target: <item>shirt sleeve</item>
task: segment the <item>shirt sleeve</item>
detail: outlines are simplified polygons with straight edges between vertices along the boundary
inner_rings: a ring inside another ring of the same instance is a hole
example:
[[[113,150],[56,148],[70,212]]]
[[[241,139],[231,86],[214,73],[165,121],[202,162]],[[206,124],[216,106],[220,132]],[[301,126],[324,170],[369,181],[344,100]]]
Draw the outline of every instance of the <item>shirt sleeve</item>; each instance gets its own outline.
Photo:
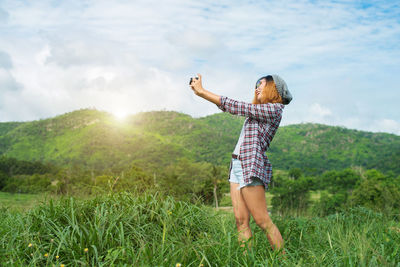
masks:
[[[248,103],[241,101],[237,101],[221,95],[220,101],[221,99],[221,105],[217,105],[219,109],[220,109],[224,112],[228,112],[234,115],[244,116],[261,121],[269,122],[271,123],[277,119],[281,117],[284,106],[285,105],[278,103],[254,104]]]

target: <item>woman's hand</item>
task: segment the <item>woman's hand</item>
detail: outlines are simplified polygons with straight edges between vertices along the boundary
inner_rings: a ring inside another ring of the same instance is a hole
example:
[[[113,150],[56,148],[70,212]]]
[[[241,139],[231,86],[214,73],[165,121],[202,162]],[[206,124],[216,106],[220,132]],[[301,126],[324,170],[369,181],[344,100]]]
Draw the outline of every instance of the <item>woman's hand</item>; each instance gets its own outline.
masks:
[[[202,76],[199,74],[197,74],[199,78],[198,79],[194,78],[192,78],[192,83],[191,81],[190,85],[195,94],[217,105],[221,105],[221,103],[220,96],[208,91],[202,87]]]
[[[204,92],[204,88],[202,86],[202,76],[199,74],[197,74],[199,78],[198,79],[194,78],[192,78],[192,83],[191,81],[190,85],[195,94],[199,96]]]

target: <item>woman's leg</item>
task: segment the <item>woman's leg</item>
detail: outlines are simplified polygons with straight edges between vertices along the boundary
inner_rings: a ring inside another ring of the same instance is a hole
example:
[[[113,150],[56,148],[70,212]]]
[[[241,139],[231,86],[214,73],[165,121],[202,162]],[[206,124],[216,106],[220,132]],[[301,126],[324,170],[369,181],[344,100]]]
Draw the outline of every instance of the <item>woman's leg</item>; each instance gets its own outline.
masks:
[[[238,230],[239,236],[239,243],[240,241],[242,247],[246,246],[245,245],[244,243],[252,236],[251,230],[249,225],[250,215],[249,211],[246,205],[240,192],[241,191],[236,189],[239,185],[239,183],[235,183],[231,182],[230,185],[230,192],[233,208],[236,221],[236,225]]]
[[[257,225],[263,229],[266,233],[268,239],[273,249],[279,249],[283,248],[283,240],[280,232],[276,226],[272,221],[268,213],[266,203],[264,186],[260,185],[255,186],[246,186],[241,189],[243,198],[246,206],[252,215]]]

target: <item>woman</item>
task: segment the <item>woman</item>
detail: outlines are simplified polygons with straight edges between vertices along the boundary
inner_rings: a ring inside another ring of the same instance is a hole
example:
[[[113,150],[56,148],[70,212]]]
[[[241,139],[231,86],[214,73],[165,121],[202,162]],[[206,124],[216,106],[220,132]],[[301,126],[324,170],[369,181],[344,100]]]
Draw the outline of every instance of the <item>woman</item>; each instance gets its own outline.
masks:
[[[265,233],[273,249],[279,250],[283,249],[283,240],[280,232],[269,216],[265,196],[265,192],[272,177],[272,167],[265,153],[267,150],[279,126],[281,119],[284,106],[290,103],[292,97],[284,80],[277,75],[269,75],[261,78],[257,81],[254,93],[254,98],[252,104],[234,100],[226,97],[217,95],[204,89],[202,85],[202,77],[199,73],[197,78],[191,80],[190,85],[195,94],[217,105],[219,109],[225,112],[246,117],[242,129],[240,136],[232,156],[229,175],[231,197],[241,246],[252,236],[251,230],[249,226],[250,214],[252,215],[256,223]]]

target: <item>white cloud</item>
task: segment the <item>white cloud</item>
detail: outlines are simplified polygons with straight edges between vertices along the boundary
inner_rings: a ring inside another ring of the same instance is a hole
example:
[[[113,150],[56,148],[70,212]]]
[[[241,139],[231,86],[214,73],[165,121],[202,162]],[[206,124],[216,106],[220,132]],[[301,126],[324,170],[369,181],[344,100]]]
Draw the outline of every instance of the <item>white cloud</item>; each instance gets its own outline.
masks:
[[[53,62],[63,67],[69,67],[75,65],[104,65],[109,64],[112,60],[111,51],[95,45],[90,44],[90,41],[84,40],[86,41],[77,40],[77,41],[65,43],[60,42],[51,46],[50,52],[48,57],[46,63],[51,63]]]
[[[10,57],[7,53],[0,51],[0,114],[10,112],[6,107],[7,102],[7,98],[9,94],[18,94],[20,89],[22,89],[23,85],[18,83],[10,71],[13,65]],[[4,116],[3,114],[0,118],[13,118],[13,116],[8,115]]]
[[[313,103],[310,107],[309,109],[311,114],[309,115],[313,116],[324,117],[332,115],[332,114],[331,110],[327,108],[322,106],[318,103]]]
[[[0,87],[2,92],[10,91],[14,91],[20,89],[21,87],[21,85],[17,83],[17,82],[14,77],[10,74],[10,72],[6,70],[0,69]]]
[[[370,131],[376,131],[394,133],[400,136],[400,123],[394,120],[390,119],[381,119],[383,120],[379,120],[376,126],[378,127],[371,127]]]
[[[294,98],[285,111],[283,123],[296,123],[310,121],[362,129],[382,128],[398,133],[396,124],[400,121],[398,85],[400,81],[400,40],[399,5],[390,1],[377,1],[367,8],[356,2],[336,2],[288,1],[281,2],[211,1],[114,1],[73,1],[54,3],[48,1],[26,2],[2,1],[0,9],[0,21],[8,22],[0,27],[1,40],[0,46],[0,67],[9,66],[0,75],[1,90],[11,89],[17,84],[19,89],[11,93],[2,93],[2,106],[0,120],[29,120],[52,116],[87,106],[127,113],[158,109],[169,109],[187,113],[196,117],[218,112],[217,107],[193,95],[187,83],[190,77],[199,72],[203,74],[206,89],[240,100],[250,101],[255,80],[269,73],[279,73],[287,82]],[[24,103],[24,109],[12,109],[17,101]]]
[[[8,69],[12,68],[12,64],[11,59],[8,53],[6,53],[2,51],[0,51],[0,68],[7,69]]]
[[[7,22],[7,21],[9,17],[9,16],[8,12],[3,9],[0,7],[0,22],[4,22],[3,23]]]

